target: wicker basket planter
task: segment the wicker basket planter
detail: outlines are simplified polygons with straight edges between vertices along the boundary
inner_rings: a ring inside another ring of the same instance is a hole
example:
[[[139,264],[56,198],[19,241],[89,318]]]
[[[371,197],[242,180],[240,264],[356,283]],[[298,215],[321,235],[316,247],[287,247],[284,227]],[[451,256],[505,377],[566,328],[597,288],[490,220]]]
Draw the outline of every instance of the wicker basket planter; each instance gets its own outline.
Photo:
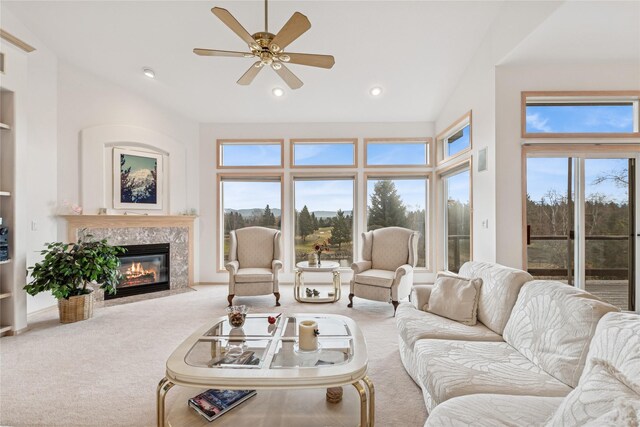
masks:
[[[94,298],[93,292],[88,293],[88,294],[73,296],[68,299],[63,298],[58,300],[58,305],[60,321],[62,323],[71,323],[91,318],[93,314]]]

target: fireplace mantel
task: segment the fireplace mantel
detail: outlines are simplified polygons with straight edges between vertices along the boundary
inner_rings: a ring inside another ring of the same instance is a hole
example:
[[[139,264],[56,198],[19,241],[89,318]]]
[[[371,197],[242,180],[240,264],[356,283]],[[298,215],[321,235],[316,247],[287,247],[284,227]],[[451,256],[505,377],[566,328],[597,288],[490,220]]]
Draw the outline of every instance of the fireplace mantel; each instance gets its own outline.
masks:
[[[84,229],[104,229],[109,230],[114,228],[113,233],[105,232],[108,234],[118,234],[122,239],[122,230],[118,231],[117,229],[127,228],[136,229],[133,233],[138,233],[143,229],[151,228],[167,230],[179,228],[186,229],[188,242],[183,241],[188,249],[188,286],[193,286],[194,254],[194,227],[196,216],[178,215],[61,215],[60,217],[67,221],[67,242],[76,242],[78,237],[78,231]],[[126,244],[120,241],[115,244]],[[99,234],[100,235],[105,234],[102,230]]]

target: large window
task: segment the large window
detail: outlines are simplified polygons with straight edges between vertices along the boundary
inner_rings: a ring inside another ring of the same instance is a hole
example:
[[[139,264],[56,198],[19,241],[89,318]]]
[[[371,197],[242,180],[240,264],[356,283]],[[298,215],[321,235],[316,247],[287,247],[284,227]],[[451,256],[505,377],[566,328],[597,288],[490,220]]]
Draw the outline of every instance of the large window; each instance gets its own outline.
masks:
[[[223,168],[254,167],[281,167],[283,162],[283,140],[218,140],[217,144],[218,152],[218,167]]]
[[[446,269],[458,273],[460,266],[471,259],[471,195],[470,162],[466,162],[461,167],[457,167],[442,175],[444,202],[444,230],[445,264]]]
[[[408,228],[420,232],[420,238],[418,246],[418,258],[417,267],[428,268],[427,257],[427,215],[429,179],[427,176],[367,176],[367,230],[372,230],[384,227],[397,226]]]
[[[244,176],[218,175],[219,184],[220,200],[219,218],[223,218],[219,228],[223,233],[224,238],[220,243],[223,255],[219,269],[228,261],[229,247],[229,235],[230,231],[249,226],[262,226],[277,229],[281,228],[282,192],[282,177],[278,175],[258,177]]]
[[[329,139],[325,140],[315,139],[306,139],[304,140],[292,140],[291,151],[291,163],[292,167],[315,167],[319,166],[332,167],[352,167],[356,166],[356,139]]]
[[[430,138],[419,139],[407,138],[401,138],[397,139],[369,139],[365,140],[365,166],[425,166],[430,165],[430,157],[429,153],[430,143]]]
[[[436,139],[438,162],[442,163],[459,156],[470,151],[472,147],[472,116],[470,111],[457,120],[438,135]]]
[[[295,263],[306,260],[309,253],[313,252],[315,244],[325,244],[329,246],[329,250],[321,255],[321,260],[330,260],[339,262],[342,267],[348,268],[353,261],[353,233],[354,181],[353,177],[339,178],[315,178],[295,177],[294,182],[295,216]]]
[[[640,113],[639,103],[640,92],[599,92],[590,94],[582,92],[522,92],[522,136],[540,138],[603,137],[640,137],[639,129]]]

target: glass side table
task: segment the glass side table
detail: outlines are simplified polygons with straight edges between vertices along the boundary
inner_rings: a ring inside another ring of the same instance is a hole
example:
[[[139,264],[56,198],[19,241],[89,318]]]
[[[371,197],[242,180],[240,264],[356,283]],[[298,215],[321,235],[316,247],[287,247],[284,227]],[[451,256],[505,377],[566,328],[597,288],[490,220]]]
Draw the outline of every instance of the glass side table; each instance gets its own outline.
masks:
[[[308,261],[303,261],[296,264],[294,287],[294,297],[298,302],[309,303],[332,303],[338,301],[341,295],[341,279],[339,270],[340,264],[334,261],[324,261],[318,265],[309,265]],[[333,291],[325,292],[321,292],[319,296],[315,296],[309,297],[305,295],[303,273],[305,272],[323,272],[332,273],[333,279]]]

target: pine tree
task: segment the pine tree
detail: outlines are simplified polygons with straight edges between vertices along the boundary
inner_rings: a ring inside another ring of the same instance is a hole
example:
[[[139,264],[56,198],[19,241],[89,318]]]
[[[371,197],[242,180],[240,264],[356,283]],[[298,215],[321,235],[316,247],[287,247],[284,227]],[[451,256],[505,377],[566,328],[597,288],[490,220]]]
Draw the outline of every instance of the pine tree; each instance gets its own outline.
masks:
[[[314,229],[313,220],[306,205],[305,205],[299,215],[298,220],[298,233],[301,237],[304,242],[307,236],[313,233]]]
[[[313,222],[314,231],[318,230],[319,228],[319,222],[316,216],[315,217],[315,213],[311,213],[311,217]]]
[[[267,204],[262,214],[261,223],[262,226],[269,227],[274,225],[275,223],[275,217],[271,210],[269,206],[269,204]]]
[[[342,210],[338,210],[336,216],[333,221],[333,226],[331,234],[331,244],[337,244],[339,249],[341,248],[341,244],[344,243],[350,242],[352,239],[350,223],[349,223]]]
[[[371,197],[371,206],[369,207],[368,226],[369,230],[392,226],[407,227],[407,219],[406,208],[402,203],[402,201],[393,182],[389,180],[380,180],[375,184],[373,193]]]

